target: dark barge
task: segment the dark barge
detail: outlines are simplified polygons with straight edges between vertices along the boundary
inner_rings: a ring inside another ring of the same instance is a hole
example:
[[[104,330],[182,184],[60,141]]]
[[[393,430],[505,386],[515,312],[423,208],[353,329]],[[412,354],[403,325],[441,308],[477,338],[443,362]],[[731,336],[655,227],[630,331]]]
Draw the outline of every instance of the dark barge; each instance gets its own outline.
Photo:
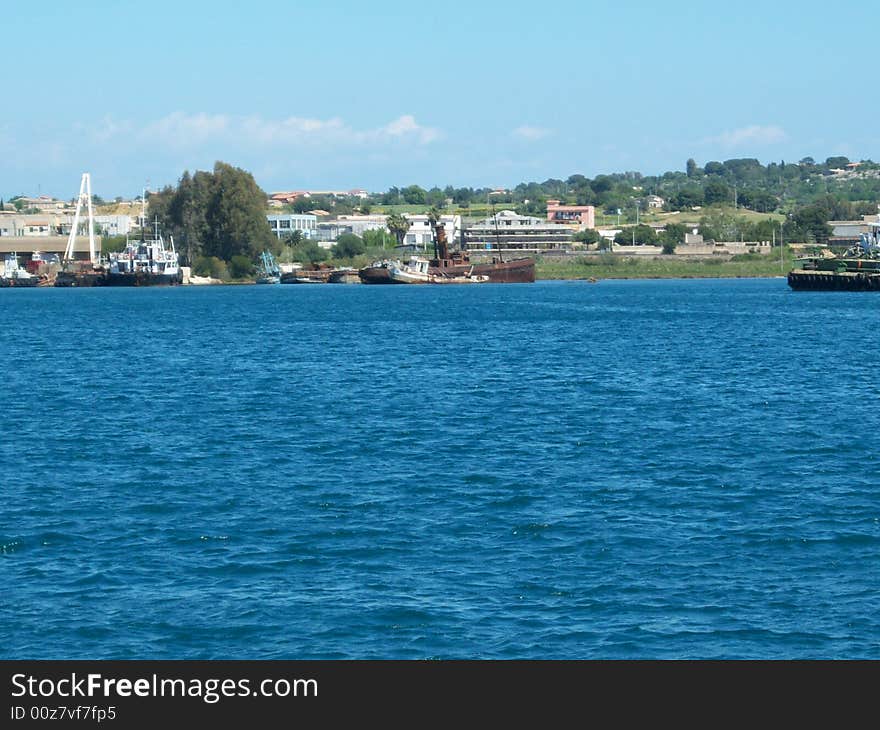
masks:
[[[794,290],[821,291],[880,291],[880,251],[874,235],[864,235],[860,243],[847,250],[841,258],[832,254],[816,256],[798,260],[796,268],[789,272],[787,279],[789,286]]]

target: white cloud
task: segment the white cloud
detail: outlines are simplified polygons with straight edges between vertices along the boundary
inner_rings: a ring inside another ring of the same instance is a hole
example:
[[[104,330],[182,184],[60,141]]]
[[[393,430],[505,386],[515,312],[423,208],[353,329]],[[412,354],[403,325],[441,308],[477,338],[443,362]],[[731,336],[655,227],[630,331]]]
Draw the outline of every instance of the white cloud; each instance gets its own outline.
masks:
[[[526,125],[522,125],[511,132],[512,136],[525,140],[532,141],[536,141],[544,138],[548,136],[552,133],[550,129],[539,127]]]
[[[386,145],[400,143],[427,145],[441,137],[441,132],[437,129],[420,125],[413,115],[403,115],[378,128],[356,130],[337,117],[322,119],[292,116],[280,119],[273,119],[255,115],[243,117],[200,112],[193,115],[178,111],[142,126],[136,125],[130,121],[105,117],[93,132],[94,140],[104,143],[116,138],[127,137],[171,147],[189,147],[208,143],[233,142],[245,147],[271,147],[319,144],[346,146]]]
[[[294,144],[320,136],[332,136],[345,130],[345,126],[340,118],[333,118],[326,120],[298,117],[290,117],[279,120],[266,119],[256,116],[252,116],[238,121],[238,130],[246,141],[256,142],[262,144]]]
[[[149,124],[141,130],[141,136],[148,139],[157,139],[182,145],[197,144],[216,137],[224,135],[230,126],[230,119],[223,114],[214,115],[199,113],[191,115],[181,112],[174,112],[154,122]]]
[[[436,140],[440,137],[440,132],[436,129],[419,125],[413,115],[403,115],[377,130],[376,133],[378,137],[401,138],[409,137],[418,141],[419,144],[427,144]]]
[[[785,131],[781,127],[773,125],[752,125],[724,132],[717,136],[703,140],[707,144],[718,144],[730,148],[747,146],[776,144],[786,141],[788,137]]]

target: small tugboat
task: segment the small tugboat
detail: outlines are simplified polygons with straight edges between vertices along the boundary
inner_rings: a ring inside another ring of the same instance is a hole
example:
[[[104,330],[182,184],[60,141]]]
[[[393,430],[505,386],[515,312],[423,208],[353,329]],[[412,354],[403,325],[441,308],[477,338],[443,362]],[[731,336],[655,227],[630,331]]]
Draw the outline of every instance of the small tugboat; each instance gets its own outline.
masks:
[[[3,272],[0,276],[0,287],[4,288],[15,287],[34,287],[38,285],[40,281],[40,277],[30,273],[19,265],[17,254],[11,253],[5,258]]]
[[[260,284],[279,284],[281,280],[281,271],[272,253],[267,251],[263,251],[260,257],[260,264],[258,268],[258,275],[255,283]]]
[[[880,223],[871,223],[871,233],[862,234],[860,242],[845,251],[842,258],[830,253],[820,256],[815,256],[799,259],[795,268],[788,274],[787,281],[792,290],[835,291],[880,291]]]
[[[397,284],[416,284],[429,283],[431,278],[429,272],[429,260],[418,257],[411,257],[406,264],[394,263],[389,268],[389,273],[390,283]]]

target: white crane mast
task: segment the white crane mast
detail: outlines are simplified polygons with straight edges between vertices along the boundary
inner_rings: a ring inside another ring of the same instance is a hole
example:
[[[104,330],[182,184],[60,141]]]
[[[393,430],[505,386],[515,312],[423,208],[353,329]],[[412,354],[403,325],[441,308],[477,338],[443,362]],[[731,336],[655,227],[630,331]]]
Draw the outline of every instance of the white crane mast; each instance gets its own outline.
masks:
[[[74,251],[75,241],[78,231],[84,198],[87,203],[89,231],[89,244],[90,262],[94,265],[98,264],[96,252],[94,229],[94,220],[90,179],[90,173],[83,173],[72,226],[70,232],[64,256],[64,261],[72,261],[74,257]]]

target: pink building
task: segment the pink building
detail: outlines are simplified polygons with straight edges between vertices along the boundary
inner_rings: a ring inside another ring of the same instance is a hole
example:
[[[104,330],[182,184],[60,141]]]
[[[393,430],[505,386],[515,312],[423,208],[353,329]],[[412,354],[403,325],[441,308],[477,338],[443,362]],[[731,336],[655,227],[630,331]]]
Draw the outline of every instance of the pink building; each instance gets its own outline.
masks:
[[[579,224],[587,228],[595,228],[595,210],[594,206],[574,206],[560,205],[560,200],[547,200],[547,220],[554,223],[569,224]]]

